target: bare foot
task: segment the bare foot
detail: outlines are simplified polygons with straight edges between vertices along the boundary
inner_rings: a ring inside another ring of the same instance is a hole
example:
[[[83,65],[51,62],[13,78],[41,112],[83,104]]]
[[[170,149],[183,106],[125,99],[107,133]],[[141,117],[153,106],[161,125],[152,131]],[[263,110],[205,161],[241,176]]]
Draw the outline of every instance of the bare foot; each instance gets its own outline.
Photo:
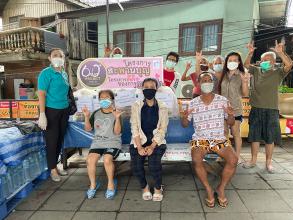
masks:
[[[219,187],[218,186],[216,191],[218,195],[218,197],[222,199],[222,200],[226,198],[225,195],[225,189],[223,189]]]
[[[54,176],[58,176],[59,175],[58,172],[57,168],[53,169],[51,169],[51,174]]]
[[[269,173],[274,173],[274,169],[271,163],[270,163],[266,165],[266,168]]]
[[[212,200],[214,199],[214,190],[211,188],[207,189],[206,188],[207,195],[207,199],[211,201]]]
[[[108,184],[107,189],[112,190],[116,189],[115,188],[114,183],[113,181],[110,182],[109,180]]]
[[[148,192],[150,192],[149,186],[148,185],[143,189],[143,193]]]
[[[157,190],[159,189],[154,188],[154,193],[157,194],[162,194],[162,193],[161,189]]]
[[[90,189],[95,189],[96,187],[96,183],[92,184],[90,184]]]

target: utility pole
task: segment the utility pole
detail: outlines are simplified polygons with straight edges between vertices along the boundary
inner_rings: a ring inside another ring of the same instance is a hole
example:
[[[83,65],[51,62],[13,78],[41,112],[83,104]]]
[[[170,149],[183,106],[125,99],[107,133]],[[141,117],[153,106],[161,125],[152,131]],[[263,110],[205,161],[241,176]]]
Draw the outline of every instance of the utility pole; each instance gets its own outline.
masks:
[[[106,0],[106,26],[107,40],[107,46],[108,48],[110,47],[110,43],[109,28],[109,0]]]

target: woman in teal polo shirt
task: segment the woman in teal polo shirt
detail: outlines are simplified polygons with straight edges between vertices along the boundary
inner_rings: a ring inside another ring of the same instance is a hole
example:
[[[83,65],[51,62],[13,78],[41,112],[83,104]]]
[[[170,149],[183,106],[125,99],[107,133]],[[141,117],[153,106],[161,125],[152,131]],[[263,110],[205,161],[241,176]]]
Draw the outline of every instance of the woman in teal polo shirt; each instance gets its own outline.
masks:
[[[59,175],[67,175],[66,171],[57,169],[57,164],[63,141],[69,117],[69,102],[68,97],[69,83],[67,74],[64,70],[65,55],[62,50],[58,48],[53,48],[49,54],[50,66],[42,70],[38,79],[38,89],[40,113],[38,125],[44,132],[46,144],[48,168],[51,170],[51,179],[56,182],[62,181]]]

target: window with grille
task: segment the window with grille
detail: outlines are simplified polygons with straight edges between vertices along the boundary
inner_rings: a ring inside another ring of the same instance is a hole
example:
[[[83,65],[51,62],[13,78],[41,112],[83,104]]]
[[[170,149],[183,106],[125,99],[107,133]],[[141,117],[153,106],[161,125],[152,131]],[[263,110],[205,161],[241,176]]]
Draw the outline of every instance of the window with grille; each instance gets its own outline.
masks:
[[[124,55],[128,57],[143,57],[144,55],[144,30],[142,27],[142,29],[122,30],[118,31],[114,31],[113,36],[114,47],[119,47],[124,51]]]
[[[97,22],[86,22],[86,41],[92,43],[97,43],[98,41],[98,26]]]
[[[207,55],[220,54],[221,51],[222,31],[223,20],[213,20],[211,21],[199,22],[184,24],[180,24],[179,31],[179,51],[180,55],[185,56],[189,56],[194,55],[196,51],[202,50],[204,55],[205,54]]]

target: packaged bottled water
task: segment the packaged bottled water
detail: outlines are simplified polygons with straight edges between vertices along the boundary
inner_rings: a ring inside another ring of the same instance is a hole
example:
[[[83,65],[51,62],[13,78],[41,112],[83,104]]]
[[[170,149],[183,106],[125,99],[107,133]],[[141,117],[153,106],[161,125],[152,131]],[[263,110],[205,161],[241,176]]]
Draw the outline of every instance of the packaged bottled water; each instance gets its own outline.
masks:
[[[34,155],[34,161],[36,165],[35,168],[36,166],[36,177],[40,175],[41,173],[40,161],[38,156],[38,152],[36,152],[38,151],[34,152],[33,157]]]
[[[2,189],[3,183],[1,177],[0,180],[0,189],[1,187],[0,194],[0,202],[1,204],[4,200],[4,197]]]
[[[28,160],[29,158],[30,170],[30,174],[31,180],[35,178],[36,176],[36,166],[34,162],[33,153],[30,153],[29,157]]]
[[[44,171],[48,169],[47,160],[47,155],[45,147],[44,149],[43,147],[41,151],[42,155],[42,159],[44,170]]]
[[[7,168],[5,164],[1,161],[0,162],[0,181],[1,179],[0,192],[1,196],[4,198],[9,195],[9,191],[8,184],[6,177],[7,173]],[[1,198],[0,200],[2,201]]]
[[[42,173],[43,172],[46,170],[47,170],[47,165],[46,152],[45,148],[41,148],[39,152],[38,151],[39,165]]]
[[[6,198],[11,194],[14,192],[14,187],[11,174],[9,171],[10,170],[7,170],[7,174],[5,176],[7,183],[8,189]]]
[[[39,175],[40,175],[41,171],[39,164],[38,155],[38,153],[36,152],[32,152],[29,157],[30,166],[31,174],[31,178],[34,179]]]
[[[8,184],[7,175],[1,174],[0,177],[2,186],[1,184],[1,190],[4,198],[7,198],[10,194],[9,188]]]
[[[23,162],[16,160],[18,161],[13,161],[8,163],[8,175],[10,175],[12,181],[12,185],[13,191],[17,190],[24,182],[23,172],[22,163]]]
[[[23,164],[24,178],[24,182],[28,182],[31,181],[30,170],[30,165],[29,158],[28,156],[23,160]]]

